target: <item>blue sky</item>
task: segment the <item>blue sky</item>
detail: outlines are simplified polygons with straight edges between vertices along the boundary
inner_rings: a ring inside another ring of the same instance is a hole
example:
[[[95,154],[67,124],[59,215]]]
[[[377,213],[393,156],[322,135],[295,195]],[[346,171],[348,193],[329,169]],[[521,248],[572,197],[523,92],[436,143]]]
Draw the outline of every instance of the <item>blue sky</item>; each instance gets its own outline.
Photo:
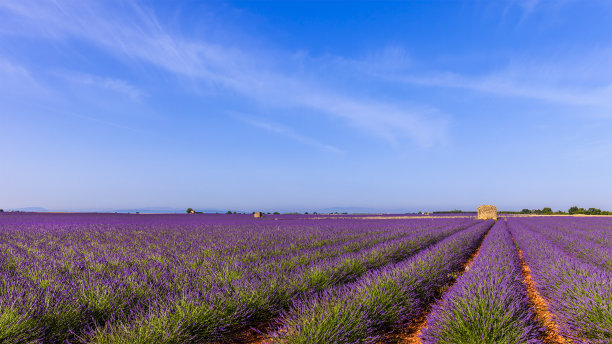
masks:
[[[541,208],[566,209],[573,205],[612,209],[612,23],[612,5],[607,1],[535,1],[277,2],[208,2],[10,1],[0,2],[0,209],[37,206],[53,209],[127,208],[157,206],[255,210],[310,210],[336,206],[396,210],[474,209],[477,205],[490,203],[504,209]]]

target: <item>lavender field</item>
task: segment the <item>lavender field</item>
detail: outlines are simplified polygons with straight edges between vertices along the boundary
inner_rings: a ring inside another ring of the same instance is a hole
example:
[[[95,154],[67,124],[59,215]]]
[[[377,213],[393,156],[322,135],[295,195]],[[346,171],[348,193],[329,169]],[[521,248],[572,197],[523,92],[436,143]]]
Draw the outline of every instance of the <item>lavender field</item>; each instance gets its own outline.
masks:
[[[484,221],[468,216],[411,217],[274,215],[258,218],[247,215],[182,214],[172,215],[0,213],[0,343],[388,343],[612,343],[612,217],[511,217]]]

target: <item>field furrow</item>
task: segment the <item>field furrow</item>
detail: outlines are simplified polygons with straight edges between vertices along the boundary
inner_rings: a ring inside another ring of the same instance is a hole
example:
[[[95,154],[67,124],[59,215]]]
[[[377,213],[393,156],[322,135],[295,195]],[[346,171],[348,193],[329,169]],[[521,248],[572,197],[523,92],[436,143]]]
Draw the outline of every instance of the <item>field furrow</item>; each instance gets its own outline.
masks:
[[[147,342],[167,333],[169,342],[195,338],[200,341],[229,340],[240,334],[250,326],[267,321],[276,316],[289,305],[292,299],[301,294],[321,291],[332,286],[350,282],[369,271],[402,260],[420,250],[435,243],[468,226],[455,224],[423,232],[417,232],[412,235],[382,243],[370,249],[348,254],[331,259],[317,262],[307,266],[280,274],[276,273],[230,284],[211,290],[198,290],[195,286],[191,288],[189,293],[176,294],[174,298],[169,298],[158,307],[148,310],[138,318],[116,323],[94,333],[89,337],[92,343],[109,343],[114,341]],[[160,326],[149,326],[153,323]]]
[[[523,255],[525,262],[529,267],[536,288],[548,304],[554,320],[559,326],[560,333],[566,338],[581,343],[610,343],[612,339],[612,274],[608,271],[582,261],[573,256],[569,255],[543,235],[524,226],[521,221],[511,219],[509,221],[511,231]]]
[[[294,219],[286,216],[281,222],[271,219],[255,221],[251,218],[220,217],[218,222],[208,217],[190,217],[187,223],[184,216],[153,216],[144,221],[142,217],[115,215],[103,217],[53,214],[32,216],[26,218],[4,217],[0,229],[0,276],[0,305],[3,322],[8,337],[41,338],[48,342],[79,341],[83,342],[100,341],[107,335],[140,338],[142,342],[156,341],[159,333],[168,342],[180,342],[194,338],[204,342],[214,339],[228,339],[252,325],[271,318],[287,307],[292,298],[302,293],[320,290],[356,279],[367,271],[395,262],[474,223],[472,219],[413,220],[409,221],[393,220],[374,221],[355,218],[327,221]]]
[[[496,222],[477,220],[470,216],[338,216],[277,215],[258,219],[245,215],[160,215],[0,213],[0,343],[164,344],[201,343],[376,343],[441,344],[496,343],[593,344],[612,343],[612,220],[602,217],[510,216]]]
[[[509,343],[538,343],[541,330],[535,319],[525,286],[521,283],[523,278],[520,260],[505,221],[500,220],[496,222],[481,246],[479,255],[474,259],[472,266],[459,277],[457,281],[438,303],[433,308],[432,312],[427,318],[427,326],[421,337],[424,344],[450,344],[477,343],[486,344]]]
[[[485,222],[462,231],[421,252],[410,259],[367,274],[356,282],[297,300],[289,311],[285,313],[281,320],[282,326],[274,335],[272,340],[290,343],[356,343],[373,342],[381,335],[398,325],[411,321],[422,312],[424,308],[438,296],[444,286],[451,281],[464,264],[466,260],[476,249],[493,223]]]
[[[544,236],[568,254],[573,256],[589,264],[597,265],[598,267],[612,271],[612,246],[592,240],[589,231],[584,229],[571,231],[558,228],[554,221],[538,221],[541,223],[524,223],[529,229]]]

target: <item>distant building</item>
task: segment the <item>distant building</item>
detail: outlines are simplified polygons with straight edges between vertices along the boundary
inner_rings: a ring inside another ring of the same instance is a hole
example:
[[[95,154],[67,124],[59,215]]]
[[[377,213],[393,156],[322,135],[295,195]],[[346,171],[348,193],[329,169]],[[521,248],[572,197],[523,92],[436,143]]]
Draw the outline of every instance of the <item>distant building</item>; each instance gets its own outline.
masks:
[[[264,216],[264,213],[262,212],[256,212],[253,214],[255,218],[259,218]]]
[[[495,206],[491,205],[482,205],[477,208],[478,216],[477,214],[477,219],[480,219],[485,220],[490,219],[497,220],[497,209]]]

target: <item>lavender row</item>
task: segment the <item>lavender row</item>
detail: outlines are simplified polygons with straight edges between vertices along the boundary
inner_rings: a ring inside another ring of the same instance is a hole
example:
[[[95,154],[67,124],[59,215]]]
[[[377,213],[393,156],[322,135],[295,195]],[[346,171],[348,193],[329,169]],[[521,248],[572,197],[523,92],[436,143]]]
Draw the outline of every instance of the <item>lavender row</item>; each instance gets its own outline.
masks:
[[[269,320],[277,315],[290,304],[291,300],[301,294],[319,291],[357,279],[368,271],[406,258],[419,251],[468,226],[456,224],[425,232],[417,232],[412,235],[383,243],[362,252],[351,253],[332,259],[316,262],[311,265],[283,273],[275,273],[247,280],[238,281],[213,290],[202,290],[193,285],[186,292],[177,294],[151,309],[147,309],[140,316],[123,321],[101,330],[94,331],[91,335],[91,341],[97,343],[107,343],[119,341],[139,342],[149,342],[165,334],[168,340],[177,342],[186,341],[193,337],[201,341],[222,340],[230,338],[252,324]]]
[[[233,261],[234,254],[226,254],[216,258],[207,254],[208,249],[204,247],[202,251],[184,250],[175,242],[182,242],[173,238],[173,245],[167,244],[160,248],[149,241],[145,250],[133,249],[141,243],[129,237],[134,233],[117,230],[100,232],[92,229],[66,229],[60,232],[54,231],[50,234],[33,229],[27,234],[31,237],[12,236],[0,243],[0,268],[14,272],[23,279],[35,281],[43,280],[53,284],[62,284],[62,280],[81,280],[85,272],[87,279],[95,278],[100,279],[111,278],[120,282],[124,276],[131,282],[142,281],[159,285],[167,281],[158,277],[166,273],[172,273],[174,282],[182,275],[198,275],[207,280],[218,278],[234,279],[243,271],[262,270],[266,265],[277,263],[271,267],[279,270],[279,261],[291,267],[329,257],[370,247],[382,241],[410,234],[412,229],[403,228],[390,230],[378,228],[360,233],[359,228],[353,228],[352,240],[338,239],[333,236],[339,236],[339,232],[318,227],[310,230],[331,233],[331,237],[308,246],[316,246],[279,256],[279,260],[274,261],[275,255],[268,253],[268,259],[261,259],[255,264],[238,264]],[[167,233],[149,229],[146,233],[152,236],[164,237]],[[190,233],[181,232],[181,228],[175,229],[184,241],[191,240]],[[299,226],[283,231],[293,233],[297,242]],[[110,252],[96,249],[101,246],[111,247],[118,252]],[[250,251],[243,252],[244,256],[252,255],[259,247],[252,247]],[[261,246],[273,246],[272,238]],[[100,236],[109,237],[115,234],[111,240],[103,241]],[[259,227],[264,232],[278,232]],[[51,241],[53,246],[43,246]],[[224,272],[232,272],[228,276],[224,276]],[[253,234],[246,230],[246,236]],[[0,235],[7,235],[3,230]],[[168,235],[178,235],[173,232]]]
[[[612,246],[598,243],[590,238],[587,234],[590,232],[590,228],[585,228],[587,224],[583,224],[583,228],[569,227],[572,229],[563,228],[567,226],[562,219],[538,219],[539,221],[533,221],[517,220],[527,227],[534,231],[543,235],[569,254],[587,263],[596,265],[599,267],[612,271]]]
[[[483,344],[512,343],[542,343],[539,339],[542,329],[536,322],[525,287],[522,282],[522,268],[518,253],[505,221],[497,221],[482,244],[478,255],[469,269],[459,277],[456,283],[434,307],[427,319],[427,329],[422,333],[423,344],[434,344],[479,343]]]
[[[584,262],[569,254],[554,244],[543,235],[531,230],[520,221],[510,219],[509,223],[511,231],[519,247],[522,251],[526,263],[530,268],[537,291],[549,302],[549,307],[558,325],[561,334],[577,343],[612,343],[612,272],[605,270]]]
[[[159,291],[158,284],[151,276],[158,270],[163,269],[163,264],[148,265],[146,270],[133,269],[133,264],[144,258],[129,254],[139,250],[138,236],[146,234],[148,240],[142,240],[146,245],[142,253],[150,254],[169,253],[159,251],[157,246],[163,237],[191,241],[199,228],[199,222],[189,227],[164,228],[163,224],[151,223],[140,223],[133,228],[131,223],[113,223],[110,227],[101,221],[68,223],[64,225],[48,221],[29,223],[25,221],[14,223],[3,221],[0,235],[4,236],[0,253],[3,258],[2,271],[3,291],[0,295],[5,296],[1,301],[11,304],[10,310],[1,314],[23,317],[29,321],[29,317],[35,318],[46,327],[57,328],[57,332],[66,332],[67,327],[81,324],[89,318],[93,318],[97,321],[104,321],[111,309],[132,308],[137,298],[148,298]],[[299,242],[301,227],[295,226],[292,231],[283,231],[280,233]],[[119,261],[111,252],[94,250],[101,246],[114,247],[124,259]],[[330,241],[336,238],[341,230],[331,231],[314,231],[314,235],[306,233],[305,237],[314,237],[322,233],[331,232]],[[216,238],[215,223],[206,223],[207,230],[202,237],[209,236]],[[272,234],[268,242],[272,245],[280,235],[259,225],[259,229]],[[83,216],[62,216],[62,219],[75,220]],[[36,216],[20,216],[20,220],[26,220]],[[235,227],[227,227],[225,232],[234,232]],[[176,268],[184,268],[183,264],[177,264]],[[247,236],[254,233],[245,230]],[[12,220],[5,216],[1,220]],[[51,241],[55,246],[46,245]],[[78,257],[82,251],[84,258]],[[245,225],[235,224],[239,228]],[[59,323],[67,326],[55,326]],[[99,242],[103,245],[92,245]],[[85,307],[85,311],[78,310]]]
[[[308,290],[309,286],[342,283],[343,268],[347,273],[344,278],[351,279],[352,259],[368,252],[385,252],[389,257],[409,250],[400,243],[402,238],[419,233],[430,239],[438,235],[447,235],[472,221],[466,219],[393,221],[360,219],[321,221],[295,219],[254,221],[250,218],[229,216],[219,218],[184,216],[115,216],[81,215],[59,216],[54,215],[26,216],[0,216],[1,249],[0,254],[0,295],[1,319],[6,319],[11,336],[26,332],[34,338],[40,333],[48,341],[62,341],[84,332],[93,332],[95,326],[124,322],[168,305],[175,311],[176,305],[186,301],[199,305],[210,301],[234,312],[245,317],[230,321],[244,327],[243,319],[256,320],[258,314],[273,314],[279,306],[269,307],[268,299],[284,301],[284,290]],[[316,268],[322,258],[327,265],[338,261],[337,270],[322,271]],[[381,241],[395,238],[396,250],[384,251]],[[216,280],[215,272],[227,272],[226,281],[211,285],[209,281]],[[242,256],[252,256],[254,252],[267,258],[250,262]],[[292,257],[303,257],[289,264],[283,263]],[[231,326],[222,327],[214,331],[226,333]],[[332,279],[326,283],[325,274],[331,272]],[[226,267],[225,271],[212,269],[211,266]],[[241,309],[245,304],[258,312]],[[249,267],[257,273],[248,274]],[[376,261],[375,253],[369,259]],[[427,231],[440,226],[445,228]]]
[[[181,268],[173,274],[196,274],[209,277],[220,276],[222,280],[224,271],[247,271],[264,268],[266,264],[278,267],[278,260],[296,265],[316,259],[313,255],[316,250],[323,258],[333,255],[333,249],[328,246],[336,246],[342,254],[342,243],[348,244],[346,252],[360,249],[391,237],[422,228],[425,224],[419,220],[412,226],[401,225],[391,229],[379,226],[365,227],[362,220],[361,227],[357,227],[352,223],[345,227],[346,222],[340,224],[304,227],[292,225],[290,231],[278,226],[271,228],[260,223],[256,230],[239,227],[240,232],[236,233],[234,226],[221,231],[215,228],[179,227],[168,229],[134,227],[115,224],[110,229],[96,223],[96,228],[87,227],[83,228],[23,228],[24,235],[18,235],[14,232],[2,231],[2,251],[0,255],[0,262],[4,261],[8,267],[27,273],[33,269],[39,274],[43,272],[56,273],[63,277],[72,273],[79,275],[83,270],[90,269],[116,276],[135,271],[145,271],[150,279],[155,279],[155,274],[168,269]],[[230,241],[218,236],[220,232],[232,234]],[[248,238],[252,246],[243,247],[244,238]],[[365,237],[372,238],[370,243],[365,242]],[[236,247],[231,246],[235,240]]]
[[[549,217],[535,218],[531,219],[530,223],[537,225],[549,226],[570,233],[579,233],[589,240],[606,246],[612,246],[612,221],[610,221],[610,217],[598,217],[600,216],[590,217],[579,216],[577,217]]]
[[[471,227],[452,236],[404,261],[367,274],[356,282],[297,300],[289,311],[282,318],[282,327],[275,335],[277,340],[292,343],[358,343],[375,342],[380,334],[391,329],[395,326],[409,322],[422,312],[440,293],[443,287],[451,281],[469,256],[473,253],[493,223],[489,221]]]
[[[607,247],[612,247],[612,222],[610,217],[601,217],[597,216],[591,217],[579,216],[575,217],[569,216],[547,216],[543,217],[516,218],[532,228],[545,227],[549,227],[557,232],[561,234],[571,234],[581,236],[584,240],[598,244]]]

